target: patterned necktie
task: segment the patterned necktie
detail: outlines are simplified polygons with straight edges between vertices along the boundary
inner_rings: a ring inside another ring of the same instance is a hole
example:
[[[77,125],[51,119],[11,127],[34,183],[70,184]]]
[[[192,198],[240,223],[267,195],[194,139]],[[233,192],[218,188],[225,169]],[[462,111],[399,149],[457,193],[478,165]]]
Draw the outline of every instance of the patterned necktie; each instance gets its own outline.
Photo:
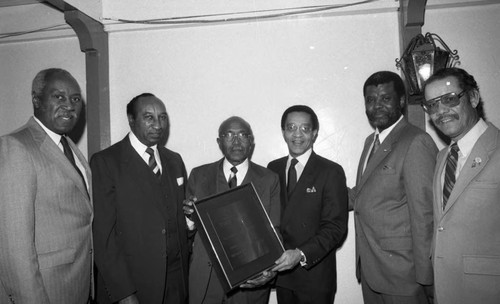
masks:
[[[288,177],[287,192],[288,196],[290,196],[294,189],[297,182],[297,172],[295,166],[298,162],[299,161],[295,158],[292,158],[290,166],[288,172]]]
[[[378,149],[380,145],[379,136],[379,134],[376,134],[372,149],[368,157],[367,164]]]
[[[228,181],[229,188],[233,188],[237,186],[237,179],[236,174],[238,171],[236,167],[234,166],[230,169],[232,173],[231,173],[230,177],[229,182]]]
[[[161,177],[161,173],[154,156],[154,150],[150,147],[149,147],[146,149],[146,153],[150,155],[149,159],[148,164],[150,168],[153,172],[157,178],[159,178]]]
[[[457,167],[458,156],[459,148],[456,142],[451,145],[451,147],[447,159],[446,163],[444,183],[443,190],[443,210],[444,210],[448,199],[454,186],[455,182],[455,178]]]
[[[65,155],[77,172],[81,178],[85,187],[87,189],[86,184],[84,177],[82,173],[76,164],[72,151],[65,136],[61,136],[61,137],[60,141],[63,147],[63,151]],[[87,195],[88,193],[88,189],[87,191]]]

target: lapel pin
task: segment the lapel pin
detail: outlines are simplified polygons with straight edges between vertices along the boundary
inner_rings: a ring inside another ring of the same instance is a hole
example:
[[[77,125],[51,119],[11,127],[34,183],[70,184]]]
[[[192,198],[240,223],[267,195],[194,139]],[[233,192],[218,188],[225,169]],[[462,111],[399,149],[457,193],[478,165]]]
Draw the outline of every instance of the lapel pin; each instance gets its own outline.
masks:
[[[480,157],[476,157],[473,162],[472,164],[472,168],[476,168],[474,167],[481,165],[482,159]]]

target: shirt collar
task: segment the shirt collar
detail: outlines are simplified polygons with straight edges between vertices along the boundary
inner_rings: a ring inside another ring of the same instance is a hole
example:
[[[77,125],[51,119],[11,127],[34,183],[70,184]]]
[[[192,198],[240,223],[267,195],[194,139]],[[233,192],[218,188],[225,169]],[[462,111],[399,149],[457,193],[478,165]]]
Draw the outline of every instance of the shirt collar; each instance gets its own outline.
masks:
[[[304,166],[306,165],[312,153],[313,149],[311,148],[309,148],[306,152],[299,156],[295,157],[300,164]],[[287,167],[288,167],[290,163],[292,158],[295,158],[289,154],[287,162]]]
[[[37,118],[33,116],[34,120],[38,123],[47,134],[55,143],[57,145],[59,145],[62,135],[56,133],[49,129]]]
[[[379,134],[379,142],[382,143],[385,139],[395,127],[403,118],[404,115],[401,115],[399,119],[393,124],[389,127],[383,130],[384,131],[379,131],[377,127],[375,134]]]
[[[244,178],[248,170],[249,166],[249,162],[248,158],[241,163],[237,165],[236,166],[237,171],[238,170],[236,175],[237,177],[238,183],[239,185],[241,180],[242,182],[242,178]],[[224,158],[223,164],[223,168],[224,176],[229,177],[233,171],[229,170],[234,166],[226,159],[228,158]]]
[[[467,157],[469,155],[475,144],[481,135],[485,132],[488,127],[487,123],[481,118],[479,120],[470,131],[461,138],[457,143],[458,146],[461,153],[463,157]],[[451,142],[450,145],[452,144]]]
[[[129,132],[129,136],[130,142],[132,146],[141,157],[143,156],[145,152],[148,147],[141,142],[139,140],[135,135],[133,132]],[[158,154],[157,149],[157,145],[154,145],[149,148],[152,148],[154,151],[156,156]]]

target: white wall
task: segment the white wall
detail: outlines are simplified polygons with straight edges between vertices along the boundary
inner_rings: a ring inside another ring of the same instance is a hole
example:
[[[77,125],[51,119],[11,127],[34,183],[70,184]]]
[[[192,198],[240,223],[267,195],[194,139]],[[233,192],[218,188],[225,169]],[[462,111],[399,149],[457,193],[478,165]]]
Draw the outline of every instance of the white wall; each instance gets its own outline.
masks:
[[[422,30],[423,33],[428,32],[437,33],[452,50],[458,50],[461,64],[457,66],[464,69],[474,76],[480,88],[480,92],[483,99],[486,118],[500,128],[500,105],[498,101],[500,94],[500,51],[500,3],[496,1],[483,1],[491,4],[464,6],[458,6],[451,8],[442,5],[441,0],[429,0],[425,20],[425,24]],[[442,148],[442,143],[435,134],[433,127],[429,125],[428,130]]]
[[[24,5],[26,6],[0,8],[0,37],[4,34],[8,33],[35,30],[55,25],[63,26],[48,31],[5,38],[0,38],[0,135],[8,133],[22,126],[34,112],[31,101],[31,87],[32,81],[37,72],[46,68],[57,67],[65,69],[73,75],[80,85],[82,92],[85,96],[86,87],[85,74],[85,56],[80,50],[78,40],[75,34],[65,23],[63,14],[43,5]],[[81,151],[87,156],[87,136],[85,132],[78,144]]]
[[[349,186],[354,186],[357,164],[365,137],[372,131],[365,117],[362,90],[363,81],[373,72],[383,69],[395,70],[394,59],[399,55],[397,21],[396,11],[373,15],[357,15],[332,17],[292,18],[281,20],[158,30],[110,33],[111,138],[113,142],[120,140],[128,130],[124,106],[134,96],[142,92],[151,91],[166,102],[171,121],[171,136],[167,146],[181,153],[189,170],[196,166],[219,159],[221,155],[216,144],[217,130],[221,121],[232,115],[240,115],[251,123],[256,139],[256,146],[253,161],[265,166],[269,161],[287,154],[287,149],[281,135],[280,120],[282,112],[291,105],[304,103],[311,106],[318,113],[321,127],[315,149],[320,154],[341,164],[345,169]],[[338,291],[337,298],[339,303],[361,303],[361,292],[355,278],[354,261],[353,222],[351,217],[349,238],[338,254]]]

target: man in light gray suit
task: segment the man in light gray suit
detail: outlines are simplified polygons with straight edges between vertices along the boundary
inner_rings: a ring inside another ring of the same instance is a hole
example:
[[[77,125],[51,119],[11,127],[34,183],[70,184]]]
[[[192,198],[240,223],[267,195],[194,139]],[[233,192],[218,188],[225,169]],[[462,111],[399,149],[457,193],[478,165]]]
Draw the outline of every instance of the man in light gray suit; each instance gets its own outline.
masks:
[[[60,69],[48,69],[39,72],[33,80],[32,95],[34,115],[24,126],[10,134],[0,138],[0,303],[44,304],[48,303],[81,304],[87,303],[91,294],[92,258],[91,224],[93,215],[90,188],[91,177],[89,167],[84,157],[72,141],[66,136],[74,127],[78,120],[83,104],[80,88],[77,82],[67,71]]]
[[[436,299],[438,304],[467,304],[471,303],[492,304],[500,304],[500,130],[492,124],[481,119],[481,98],[478,86],[473,76],[462,69],[448,68],[436,72],[426,83],[423,106],[435,126],[451,140],[450,145],[439,152],[433,181],[434,199],[434,228],[432,252]]]
[[[349,193],[354,211],[356,234],[356,273],[362,287],[364,304],[385,304],[389,303],[408,304],[427,304],[432,296],[432,271],[429,253],[431,244],[433,223],[432,210],[432,177],[437,149],[431,137],[422,130],[410,124],[402,114],[406,97],[404,83],[398,74],[388,71],[381,71],[373,74],[366,80],[363,88],[365,108],[368,119],[375,131],[366,138],[358,169],[356,187]]]

